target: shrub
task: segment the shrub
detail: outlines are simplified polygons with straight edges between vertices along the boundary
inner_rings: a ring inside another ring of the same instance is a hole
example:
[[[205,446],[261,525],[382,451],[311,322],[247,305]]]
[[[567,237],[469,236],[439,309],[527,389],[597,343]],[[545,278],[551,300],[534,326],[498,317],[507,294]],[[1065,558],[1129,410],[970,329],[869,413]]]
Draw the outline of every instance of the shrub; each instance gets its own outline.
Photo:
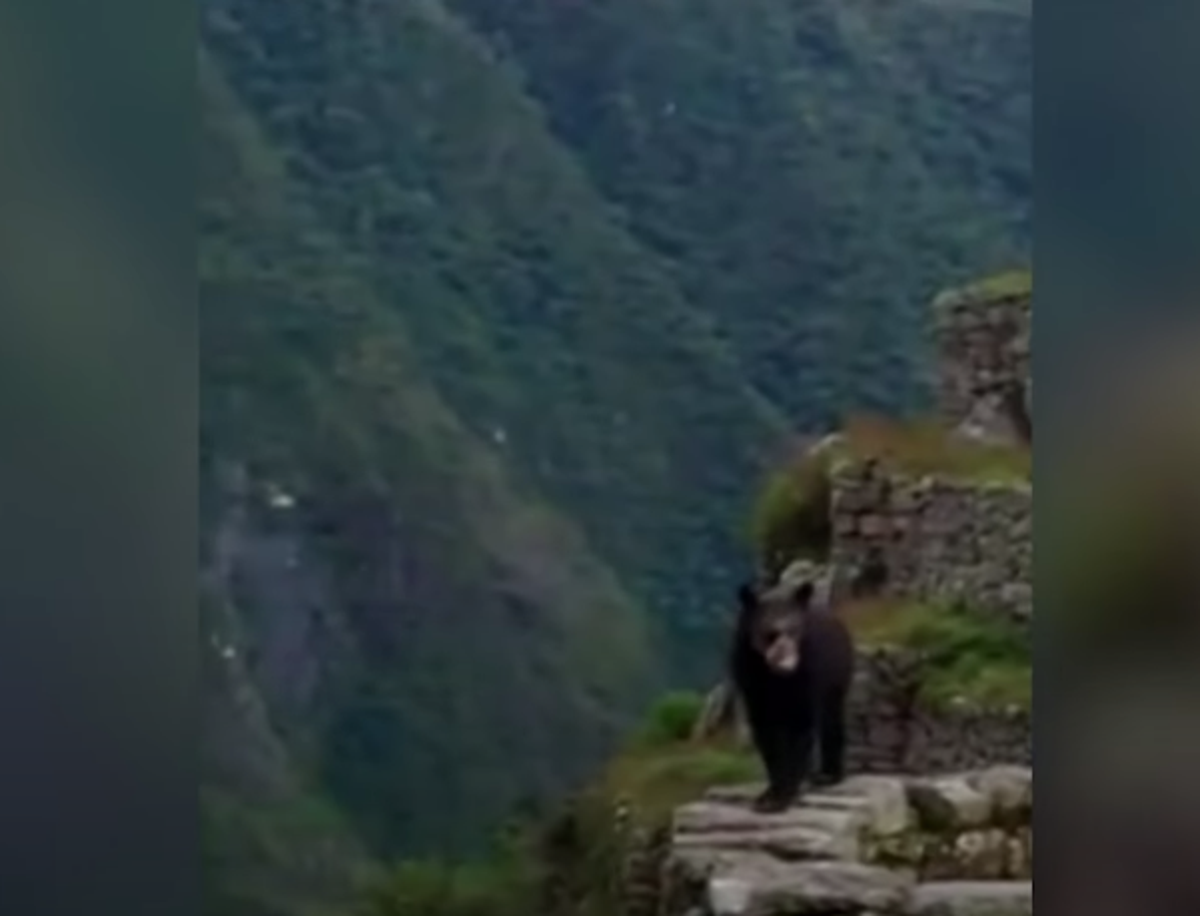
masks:
[[[636,743],[641,746],[654,747],[680,743],[689,738],[694,725],[702,710],[705,700],[703,696],[690,691],[677,691],[665,695],[652,706],[636,739]]]
[[[535,911],[538,884],[536,862],[530,852],[515,844],[498,850],[485,861],[477,863],[448,863],[435,860],[408,861],[399,864],[385,877],[368,888],[358,911],[359,916],[531,916]]]
[[[803,558],[822,562],[827,559],[831,541],[830,506],[831,493],[828,458],[825,453],[808,452],[791,462],[788,466],[769,477],[754,508],[752,526],[754,547],[761,563],[769,575],[774,577],[793,560]]]

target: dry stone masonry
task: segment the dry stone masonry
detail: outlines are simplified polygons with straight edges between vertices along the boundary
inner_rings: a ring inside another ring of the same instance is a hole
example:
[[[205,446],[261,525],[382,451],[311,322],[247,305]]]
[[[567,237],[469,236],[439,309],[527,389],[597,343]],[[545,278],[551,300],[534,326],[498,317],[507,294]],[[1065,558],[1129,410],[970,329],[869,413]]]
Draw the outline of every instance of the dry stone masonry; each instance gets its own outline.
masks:
[[[832,546],[830,559],[839,593],[869,564],[880,564],[886,572],[889,593],[920,599],[960,603],[1026,620],[1032,616],[1032,485],[1000,478],[994,481],[906,475],[872,461],[844,460],[833,469],[831,504]],[[938,389],[941,421],[952,434],[1031,444],[1031,393],[1030,364],[1031,294],[1027,282],[1012,277],[942,294],[933,304],[934,328],[938,354]]]
[[[835,577],[835,591],[843,591],[868,563],[882,563],[886,571],[888,592],[919,599],[960,603],[1026,620],[1032,616],[1032,486],[1013,482],[986,483],[946,480],[933,477],[913,478],[886,471],[878,463],[842,463],[834,471],[831,505],[833,532],[830,558]]]
[[[1032,773],[1025,767],[995,767],[934,777],[856,776],[835,788],[807,793],[798,805],[775,816],[750,813],[747,803],[760,786],[742,786],[712,790],[702,799],[677,810],[661,871],[660,916],[782,916],[789,913],[822,916],[1025,916],[1032,913]]]
[[[1017,433],[1011,411],[1019,406],[1028,418],[1032,412],[1031,355],[1031,289],[1025,282],[1011,279],[945,292],[934,301],[934,333],[939,360],[938,397],[942,417],[949,427],[985,437],[1010,436]]]
[[[997,763],[1030,765],[1032,760],[1032,722],[1029,710],[1022,708],[983,707],[964,702],[956,705],[933,705],[921,698],[920,690],[924,663],[918,653],[891,648],[862,652],[849,708],[847,761],[852,772],[881,774],[888,773],[922,774],[978,768]]]

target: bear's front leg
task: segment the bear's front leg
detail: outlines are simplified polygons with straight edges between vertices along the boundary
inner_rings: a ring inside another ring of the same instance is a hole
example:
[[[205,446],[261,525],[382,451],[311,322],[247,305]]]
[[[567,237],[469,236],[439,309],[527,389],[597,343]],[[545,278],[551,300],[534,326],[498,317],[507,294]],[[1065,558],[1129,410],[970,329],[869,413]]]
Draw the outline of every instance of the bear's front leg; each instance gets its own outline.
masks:
[[[813,780],[814,786],[825,787],[836,785],[845,779],[845,759],[846,737],[845,725],[846,707],[846,691],[832,691],[823,698],[819,716],[819,769]]]
[[[768,748],[772,759],[765,761],[770,780],[767,790],[755,801],[754,809],[760,813],[776,813],[785,810],[795,803],[809,766],[809,761],[813,748],[813,734],[810,722],[799,722],[790,729],[778,731]]]
[[[780,790],[785,780],[780,768],[780,762],[785,759],[782,736],[778,727],[766,728],[761,725],[754,733],[754,743],[765,772],[767,784],[764,790],[753,802],[753,810],[763,813],[770,813],[786,807],[788,802],[782,798]]]

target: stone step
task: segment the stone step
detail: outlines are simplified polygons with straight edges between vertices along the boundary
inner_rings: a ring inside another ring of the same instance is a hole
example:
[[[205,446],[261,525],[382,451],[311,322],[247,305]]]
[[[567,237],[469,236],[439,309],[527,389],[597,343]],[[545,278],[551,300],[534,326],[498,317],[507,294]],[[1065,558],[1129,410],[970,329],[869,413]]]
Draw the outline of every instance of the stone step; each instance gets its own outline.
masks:
[[[907,829],[910,823],[906,781],[902,777],[862,775],[851,777],[836,786],[809,790],[803,793],[793,810],[830,811],[852,812],[861,819],[872,835],[889,836]],[[763,788],[758,785],[738,785],[711,789],[706,796],[707,799],[748,806],[751,801]]]
[[[825,860],[859,860],[862,851],[856,833],[841,831],[828,832],[800,827],[779,827],[781,828],[738,832],[732,831],[677,835],[673,845],[676,850],[682,852],[693,849],[760,852],[784,861]]]
[[[762,785],[738,785],[713,789],[700,800],[676,809],[667,856],[669,899],[674,902],[664,911],[673,916],[695,913],[717,916],[773,916],[835,913],[850,916],[1028,916],[1032,911],[1032,887],[1030,881],[987,880],[1027,875],[1033,773],[1025,767],[994,767],[978,771],[929,776],[855,776],[834,787],[808,791],[788,810],[770,815],[753,812],[751,802],[761,791]]]
[[[1031,881],[947,881],[923,883],[917,886],[913,892],[910,907],[911,916],[1033,916],[1033,890]]]
[[[910,875],[885,868],[844,861],[817,861],[786,863],[762,855],[747,855],[727,860],[723,868],[715,869],[707,879],[706,896],[707,911],[716,916],[773,916],[777,914],[833,913],[846,914],[873,913],[906,913],[915,883]]]
[[[1033,916],[1032,883],[1027,881],[963,882],[955,881],[915,884],[910,874],[879,867],[847,862],[780,863],[776,861],[749,856],[709,876],[706,892],[706,911],[716,916],[794,916],[798,914],[890,914],[894,916]]]
[[[891,836],[915,825],[932,830],[965,830],[991,823],[1013,824],[1028,823],[1032,809],[1032,770],[1027,767],[1004,765],[966,772],[924,776],[872,775],[853,776],[834,787],[806,790],[791,810],[832,810],[853,811],[866,820],[869,832],[878,836]],[[704,800],[748,809],[751,801],[763,788],[757,784],[741,784],[710,789]]]

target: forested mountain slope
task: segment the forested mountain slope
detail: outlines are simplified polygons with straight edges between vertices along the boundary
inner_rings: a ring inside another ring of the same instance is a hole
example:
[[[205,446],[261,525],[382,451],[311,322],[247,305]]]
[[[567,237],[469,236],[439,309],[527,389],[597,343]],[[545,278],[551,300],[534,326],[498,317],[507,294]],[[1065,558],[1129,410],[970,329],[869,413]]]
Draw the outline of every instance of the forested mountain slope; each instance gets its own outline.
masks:
[[[204,0],[200,51],[204,530],[210,713],[205,730],[213,850],[254,835],[265,865],[237,878],[243,899],[275,899],[262,873],[330,850],[346,872],[377,853],[466,847],[518,801],[560,791],[596,762],[654,688],[710,676],[728,590],[747,562],[743,534],[750,495],[792,430],[820,430],[853,406],[918,409],[925,394],[924,303],[939,287],[1022,260],[1028,240],[1028,12],[1001,4],[668,0],[253,0]],[[299,809],[319,808],[306,833],[285,827]],[[270,789],[279,804],[266,814],[251,803]]]

